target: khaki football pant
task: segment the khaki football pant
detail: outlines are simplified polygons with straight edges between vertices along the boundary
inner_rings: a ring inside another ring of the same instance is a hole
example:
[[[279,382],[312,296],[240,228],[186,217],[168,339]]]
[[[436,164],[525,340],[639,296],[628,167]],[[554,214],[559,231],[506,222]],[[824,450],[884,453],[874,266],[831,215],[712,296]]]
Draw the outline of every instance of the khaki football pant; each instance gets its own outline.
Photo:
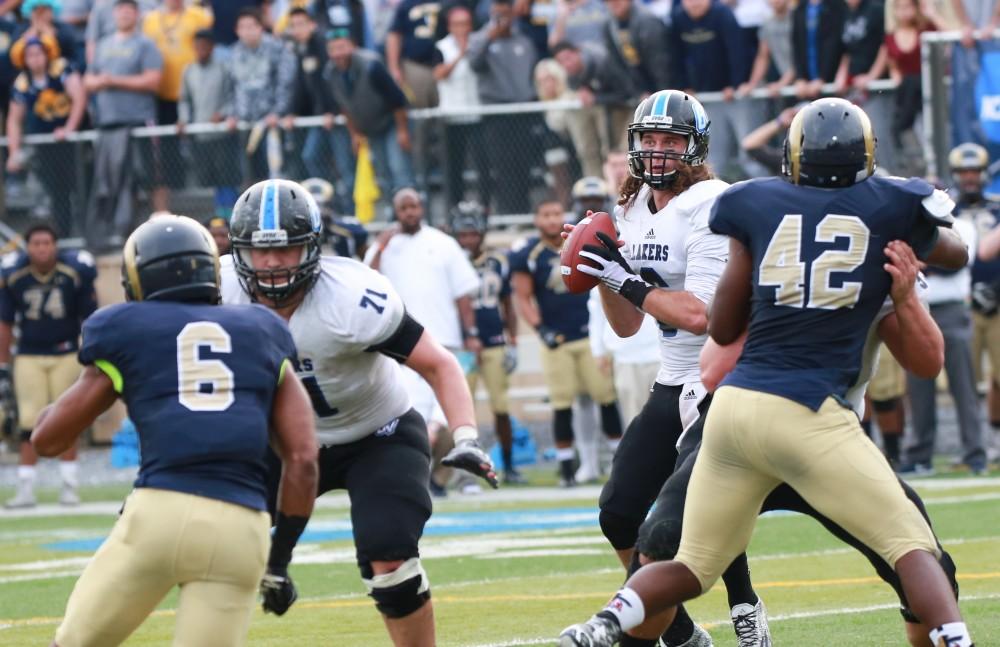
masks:
[[[973,325],[972,354],[977,384],[986,378],[986,373],[983,369],[983,356],[984,352],[988,355],[990,367],[990,374],[996,381],[1000,382],[1000,314],[989,316],[973,311],[972,315]]]
[[[883,343],[879,352],[879,361],[874,374],[868,386],[868,395],[875,402],[888,401],[904,396],[906,392],[906,384],[905,373],[895,358]]]
[[[586,393],[601,406],[615,402],[616,396],[614,385],[611,377],[602,373],[597,366],[591,351],[589,339],[585,338],[565,343],[553,349],[542,346],[542,358],[543,370],[548,388],[551,405],[554,410],[569,409],[577,395]]]
[[[502,345],[483,349],[480,354],[479,364],[466,376],[470,391],[475,397],[477,384],[481,377],[489,397],[491,411],[495,415],[505,414],[509,413],[509,377],[505,369],[505,346]]]
[[[138,488],[128,497],[122,515],[77,582],[67,604],[65,618],[55,634],[59,647],[109,647],[120,644],[143,622],[174,586],[180,586],[173,644],[177,647],[229,647],[245,645],[251,614],[256,602],[259,583],[264,573],[270,544],[268,513],[209,498],[167,490]]]
[[[680,548],[676,556],[699,579],[703,591],[708,591],[736,556],[745,551],[765,497],[781,482],[789,484],[813,507],[859,539],[894,567],[897,560],[913,550],[924,550],[940,558],[935,537],[918,510],[908,499],[885,458],[865,435],[855,414],[829,396],[818,412],[780,396],[725,385],[716,392],[706,420],[701,450],[696,460],[687,495]]]
[[[15,394],[18,406],[19,428],[23,430],[32,430],[42,409],[52,403],[76,381],[82,371],[74,352],[61,355],[19,355],[15,358],[13,375]]]

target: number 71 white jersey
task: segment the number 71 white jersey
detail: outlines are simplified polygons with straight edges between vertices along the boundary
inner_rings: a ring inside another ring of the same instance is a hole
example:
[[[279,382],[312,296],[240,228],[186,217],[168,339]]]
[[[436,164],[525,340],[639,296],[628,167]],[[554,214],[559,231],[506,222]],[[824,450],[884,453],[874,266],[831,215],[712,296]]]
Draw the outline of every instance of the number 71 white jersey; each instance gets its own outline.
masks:
[[[721,180],[706,180],[695,184],[674,198],[660,211],[652,212],[649,205],[651,190],[642,186],[630,208],[616,207],[615,216],[620,238],[626,243],[622,250],[632,269],[648,283],[670,291],[688,291],[707,304],[713,296],[720,277],[728,259],[729,238],[712,233],[708,227],[708,218],[715,198],[730,186]],[[666,385],[680,385],[700,381],[699,356],[708,335],[698,335],[660,323],[660,348],[661,362],[656,382]]]
[[[294,369],[309,393],[316,416],[317,435],[321,444],[344,444],[358,440],[377,431],[410,409],[410,399],[401,382],[401,371],[396,361],[370,348],[386,341],[399,329],[405,310],[402,301],[385,277],[357,261],[341,257],[322,257],[320,275],[288,322],[298,353]],[[228,304],[250,303],[250,299],[240,284],[231,256],[222,258],[222,300]]]

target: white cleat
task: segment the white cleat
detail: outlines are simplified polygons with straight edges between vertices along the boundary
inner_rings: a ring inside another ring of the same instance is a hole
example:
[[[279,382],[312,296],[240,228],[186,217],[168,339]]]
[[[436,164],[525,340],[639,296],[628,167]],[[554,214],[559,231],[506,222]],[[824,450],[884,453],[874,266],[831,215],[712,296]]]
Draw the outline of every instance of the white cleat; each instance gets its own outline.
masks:
[[[694,624],[694,631],[691,637],[685,642],[675,646],[666,644],[661,637],[658,643],[658,647],[713,647],[712,637],[704,629],[697,624]]]
[[[582,463],[576,472],[574,478],[577,484],[583,484],[595,482],[600,478],[600,473],[595,465],[588,463]]]
[[[23,489],[19,489],[16,495],[5,503],[5,507],[9,509],[19,509],[36,507],[37,503],[36,498],[31,490]]]
[[[559,647],[612,647],[619,642],[622,637],[623,633],[617,621],[611,618],[596,615],[586,622],[568,627],[560,634]]]
[[[60,505],[67,506],[75,506],[79,505],[81,501],[76,489],[72,488],[63,488],[60,493],[59,500]]]
[[[759,597],[757,604],[752,606],[748,604],[738,604],[731,609],[732,624],[738,640],[738,647],[772,647],[772,641],[767,621],[766,608]]]

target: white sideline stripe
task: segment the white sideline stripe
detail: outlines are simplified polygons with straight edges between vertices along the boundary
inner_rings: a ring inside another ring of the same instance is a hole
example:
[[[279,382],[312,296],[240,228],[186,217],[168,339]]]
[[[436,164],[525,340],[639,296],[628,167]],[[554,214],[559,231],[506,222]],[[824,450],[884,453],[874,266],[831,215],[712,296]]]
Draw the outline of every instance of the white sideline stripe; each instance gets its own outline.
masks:
[[[871,612],[898,608],[899,604],[881,604],[862,607],[848,607],[844,608],[774,615],[767,618],[769,623],[845,614],[845,615],[870,613]],[[471,645],[467,647],[517,647],[529,645],[552,644],[556,641],[554,636],[524,638],[495,643],[487,643]],[[962,597],[961,602],[983,600],[1000,599],[999,593],[966,596]],[[728,619],[709,622],[699,623],[703,626],[717,626],[730,624],[732,620]]]
[[[554,502],[579,501],[584,504],[592,504],[598,500],[602,485],[589,485],[568,489],[553,487],[521,487],[482,492],[474,495],[464,495],[457,493],[447,501],[434,506],[441,512],[451,512],[453,503],[463,504],[472,502],[493,503],[535,502],[542,500]],[[63,516],[116,516],[122,505],[121,501],[85,503],[71,507],[54,504],[44,504],[30,509],[0,510],[0,519]],[[916,479],[907,481],[911,486],[925,491],[956,490],[1000,486],[1000,477],[964,477],[952,479]],[[346,493],[340,492],[324,495],[315,501],[318,510],[345,510],[349,508],[349,499]],[[925,499],[925,503],[938,502],[948,504],[992,499],[944,497],[940,499]],[[972,496],[999,497],[1000,494],[981,494]]]

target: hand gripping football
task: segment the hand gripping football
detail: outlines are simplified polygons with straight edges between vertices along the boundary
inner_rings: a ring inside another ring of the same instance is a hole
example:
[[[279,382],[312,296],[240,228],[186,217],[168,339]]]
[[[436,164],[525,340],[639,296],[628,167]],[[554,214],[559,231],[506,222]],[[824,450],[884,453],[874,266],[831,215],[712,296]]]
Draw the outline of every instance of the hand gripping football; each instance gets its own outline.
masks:
[[[600,282],[599,278],[591,276],[577,270],[577,264],[585,264],[596,267],[594,262],[579,255],[579,251],[586,245],[602,245],[596,236],[598,232],[603,232],[617,241],[618,234],[611,216],[605,212],[597,212],[583,219],[578,223],[564,243],[560,253],[561,272],[562,280],[570,293],[584,293],[590,291]]]

